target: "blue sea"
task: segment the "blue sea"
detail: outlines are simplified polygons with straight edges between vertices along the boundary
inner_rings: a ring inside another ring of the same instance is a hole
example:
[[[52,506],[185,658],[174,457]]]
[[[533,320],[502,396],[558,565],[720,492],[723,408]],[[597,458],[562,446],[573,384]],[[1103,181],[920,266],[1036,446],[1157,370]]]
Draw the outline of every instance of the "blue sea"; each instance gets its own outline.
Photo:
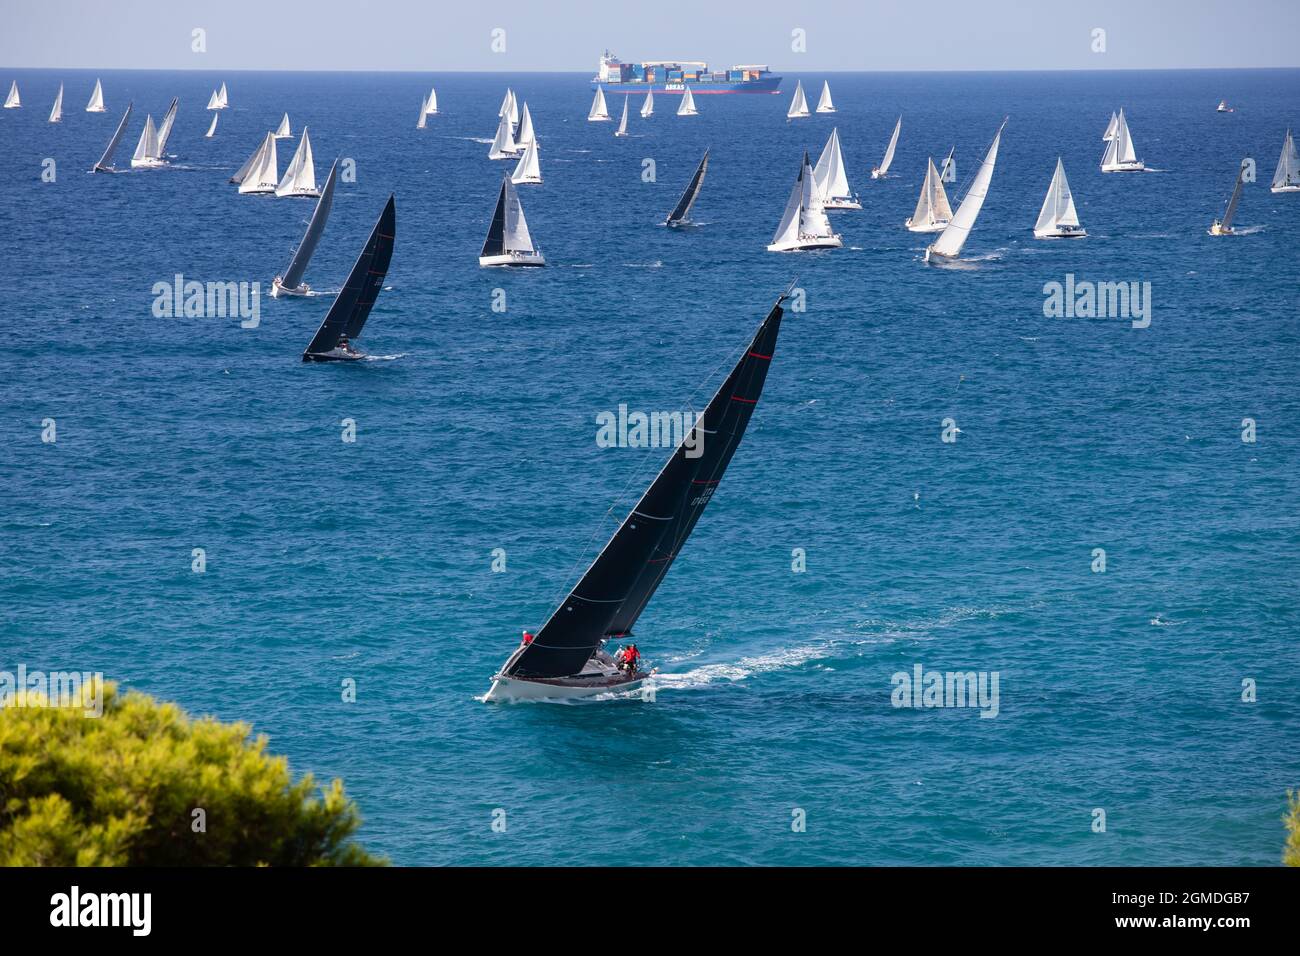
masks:
[[[296,771],[341,778],[363,813],[362,843],[399,864],[1277,864],[1285,789],[1300,785],[1298,274],[1300,198],[1267,189],[1288,127],[1300,127],[1300,71],[829,75],[838,113],[788,123],[784,114],[797,77],[815,103],[823,75],[786,75],[781,96],[698,97],[699,116],[679,119],[669,96],[623,140],[587,118],[587,74],[102,73],[108,113],[83,112],[97,73],[0,70],[0,85],[18,79],[24,108],[0,112],[0,298],[8,325],[0,383],[0,669],[88,669],[201,714],[250,723]],[[637,644],[659,672],[654,700],[492,706],[479,700],[524,629],[538,629],[669,453],[596,445],[601,411],[699,409],[779,293],[796,281],[807,310],[788,312],[761,404],[712,504],[637,627]],[[270,281],[283,270],[313,208],[309,201],[238,195],[227,179],[287,110],[296,138],[278,143],[281,170],[307,125],[321,181],[335,156],[353,161],[306,281],[337,290],[391,192],[396,194],[397,243],[386,285],[360,342],[376,359],[340,368],[298,361],[331,300],[259,298],[260,320],[154,317],[155,282]],[[506,164],[486,158],[507,85],[531,108],[546,183],[519,191],[545,270],[480,270],[476,260]],[[926,166],[956,146],[953,206],[1005,114],[1009,118],[985,208],[956,267],[924,266],[925,235],[906,232]],[[824,253],[766,253],[806,149],[814,160],[836,126],[863,211],[832,213],[845,248]],[[1044,316],[1045,284],[1079,280],[1150,283],[1151,322]],[[999,676],[996,717],[972,707],[894,707],[895,675],[917,668]],[[136,110],[116,161],[126,168],[147,112],[158,122],[173,95],[181,99],[166,170],[88,175],[130,99]],[[1035,242],[1031,231],[1059,155],[1089,238],[1075,242]],[[1101,175],[1102,130],[1122,105],[1147,174]],[[689,231],[661,226],[707,145],[712,159]],[[1257,161],[1231,238],[1209,238],[1244,156]],[[890,179],[869,180],[899,114],[903,126]],[[207,97],[224,80],[232,103],[208,141]],[[442,112],[417,131],[418,104],[434,85]],[[66,84],[64,123],[45,122],[59,82]]]

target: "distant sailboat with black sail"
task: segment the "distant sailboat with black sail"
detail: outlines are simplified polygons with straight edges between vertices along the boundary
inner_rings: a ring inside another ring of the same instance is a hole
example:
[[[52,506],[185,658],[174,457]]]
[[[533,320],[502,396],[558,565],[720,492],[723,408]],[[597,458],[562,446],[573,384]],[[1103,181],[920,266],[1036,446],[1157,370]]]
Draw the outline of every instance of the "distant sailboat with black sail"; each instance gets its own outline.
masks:
[[[602,88],[598,85],[588,117],[588,122],[594,122],[611,121],[612,119],[609,114]]]
[[[1251,160],[1245,159],[1240,165],[1234,188],[1222,218],[1214,221],[1208,231],[1211,236],[1235,235],[1232,225],[1240,200],[1245,180],[1245,174]]]
[[[667,218],[665,224],[671,227],[678,227],[690,224],[689,213],[701,189],[707,169],[709,157],[709,151],[707,147],[702,159],[676,206]]]
[[[825,209],[856,210],[862,208],[858,199],[849,186],[837,128],[833,128],[832,133],[825,146],[814,169],[814,180]]]
[[[337,172],[337,160],[332,166],[305,233],[284,273],[274,278],[271,291],[271,297],[313,295],[313,290],[302,279],[323,233],[331,210]]]
[[[1278,193],[1300,192],[1300,162],[1291,130],[1288,128],[1284,141],[1278,164],[1271,185],[1271,192]]]
[[[112,163],[114,154],[123,137],[133,110],[133,103],[129,103],[125,112],[106,148],[102,156],[92,169],[92,172],[118,172]]]
[[[101,81],[97,78],[95,86],[90,99],[85,109],[86,112],[97,113],[106,112]]]
[[[298,147],[275,191],[277,197],[301,197],[314,198],[320,195],[316,187],[314,171],[314,157],[309,137],[308,128],[304,126]]]
[[[914,214],[904,223],[908,230],[915,232],[942,232],[952,219],[952,212],[943,185],[941,176],[934,164],[932,158],[927,158],[927,172]]]
[[[925,250],[924,262],[953,260],[958,256],[975,223],[986,197],[996,163],[1001,134],[1008,120],[1004,119],[989,148],[980,167],[972,180],[951,221],[933,244]]]
[[[828,81],[824,81],[823,86],[816,109],[816,113],[835,113],[836,109],[833,103],[829,87]]]
[[[901,129],[901,115],[897,121],[881,163],[871,171],[872,180],[885,178],[892,163]]]
[[[1041,239],[1060,238],[1080,238],[1086,236],[1086,232],[1080,224],[1073,198],[1064,169],[1062,160],[1058,157],[1058,162],[1038,218],[1034,228],[1034,236]]]
[[[489,226],[489,230],[479,258],[480,266],[493,266],[539,267],[545,265],[545,257],[534,247],[518,195],[509,177],[505,176],[503,180],[497,203]]]
[[[633,628],[688,539],[715,492],[742,439],[759,400],[775,350],[788,291],[778,299],[715,394],[662,469],[579,580],[535,635],[525,632],[523,640],[492,679],[485,702],[587,698],[633,692],[655,673],[641,668],[640,655],[631,641]],[[629,642],[616,656],[604,650],[609,640]]]
[[[804,118],[811,115],[800,79],[797,83],[792,100],[787,112],[787,119]]]
[[[354,342],[359,337],[382,288],[391,259],[395,237],[395,198],[391,194],[358,259],[315,335],[302,356],[303,362],[354,361],[365,358],[366,354],[355,347]]]

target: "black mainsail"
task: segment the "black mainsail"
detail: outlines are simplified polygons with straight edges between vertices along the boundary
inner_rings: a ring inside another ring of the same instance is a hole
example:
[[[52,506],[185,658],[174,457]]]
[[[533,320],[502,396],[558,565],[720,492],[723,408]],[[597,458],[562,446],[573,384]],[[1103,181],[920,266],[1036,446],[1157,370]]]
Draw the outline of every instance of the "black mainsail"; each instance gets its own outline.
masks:
[[[704,155],[691,180],[677,205],[667,219],[666,224],[671,226],[687,223],[689,212],[699,193],[707,168],[710,151],[706,148]]]
[[[786,293],[780,297],[765,317],[746,350],[704,410],[703,415],[560,606],[531,641],[520,646],[504,666],[501,674],[522,678],[556,678],[577,675],[605,639],[626,636],[663,579],[712,496],[742,438],[760,396],[778,336]],[[699,453],[697,458],[687,454],[693,446]]]
[[[503,180],[498,199],[484,244],[480,255],[484,257],[499,255],[505,251],[505,227],[507,192],[510,182],[508,175]]]
[[[92,172],[113,172],[112,158],[123,136],[133,109],[133,100],[128,106],[119,124],[104,153],[92,169]]]
[[[323,232],[331,210],[336,179],[337,159],[331,167],[328,177],[303,238],[296,250],[289,266],[282,277],[282,284],[289,289],[296,289],[299,285]]]
[[[345,335],[351,340],[359,335],[382,287],[392,255],[395,233],[395,198],[391,194],[344,286],[336,298],[316,334],[302,356],[304,362],[329,360],[329,355],[339,343],[340,336]]]

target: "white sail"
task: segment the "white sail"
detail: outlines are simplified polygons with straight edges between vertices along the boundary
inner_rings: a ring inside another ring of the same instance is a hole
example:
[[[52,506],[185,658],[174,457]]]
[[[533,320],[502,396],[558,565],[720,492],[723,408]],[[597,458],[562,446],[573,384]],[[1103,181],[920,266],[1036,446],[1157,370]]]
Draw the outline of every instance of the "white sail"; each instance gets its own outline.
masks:
[[[15,79],[11,84],[11,88],[4,104],[4,108],[8,109],[21,108],[21,103],[20,95]]]
[[[436,115],[438,112],[438,103],[437,99],[436,88],[432,88],[426,103],[425,110],[428,115]]]
[[[518,134],[515,139],[516,146],[519,147],[525,146],[535,140],[535,134],[530,111],[526,101],[523,106]]]
[[[155,161],[158,154],[158,138],[156,129],[151,115],[147,115],[146,123],[132,158],[132,166],[145,165]]]
[[[207,110],[217,110],[221,109],[218,93],[216,89],[214,89],[206,107]]]
[[[498,117],[500,118],[509,115],[511,99],[513,94],[511,89],[508,87],[498,111]]]
[[[605,121],[610,121],[611,117],[609,116],[602,88],[598,85],[588,117],[588,122]]]
[[[256,149],[229,180],[230,183],[238,184],[242,183],[254,166],[260,163],[263,152],[265,148],[265,137],[259,143]]]
[[[800,213],[804,188],[804,171],[802,166],[787,202],[782,218],[772,239],[771,246],[779,246],[792,243],[798,239],[800,220]]]
[[[1135,150],[1123,109],[1118,114],[1114,135],[1108,142],[1101,166],[1102,172],[1140,170],[1144,164],[1137,160]]]
[[[87,112],[106,112],[101,81],[97,78],[96,83],[89,102],[85,110]]]
[[[1116,135],[1118,146],[1119,161],[1123,163],[1131,163],[1136,161],[1136,154],[1130,131],[1122,107],[1119,113],[1119,122]]]
[[[220,88],[218,96],[219,100],[219,108],[224,109],[228,107],[228,94],[226,84],[223,82]]]
[[[797,83],[795,92],[787,112],[787,119],[806,117],[811,115],[800,79]]]
[[[833,235],[833,230],[824,209],[824,202],[816,185],[811,165],[805,153],[802,177],[800,220],[799,232],[803,237],[828,238]]]
[[[511,183],[507,180],[504,220],[503,247],[506,252],[522,252],[529,253],[535,251],[518,195]]]
[[[518,127],[520,123],[520,113],[517,96],[510,90],[509,118],[513,129]]]
[[[514,140],[508,113],[503,113],[499,120],[498,128],[489,152],[489,158],[493,160],[511,159],[518,155],[518,148]]]
[[[1275,192],[1290,191],[1300,191],[1300,160],[1297,156],[1296,148],[1291,130],[1288,129],[1270,189]]]
[[[530,140],[527,145],[516,167],[511,176],[511,181],[516,184],[539,184],[543,182],[540,169],[538,149],[536,140]]]
[[[1108,142],[1114,139],[1118,123],[1118,117],[1116,113],[1112,112],[1109,122],[1103,134],[1102,141]]]
[[[823,86],[816,109],[816,113],[832,113],[836,112],[831,96],[828,81],[824,81]]]
[[[927,251],[927,257],[931,254],[952,258],[958,255],[976,221],[987,194],[996,162],[1001,133],[1006,124],[1004,120],[993,140],[978,171],[952,220],[938,239]]]
[[[693,95],[689,87],[685,91],[681,102],[677,111],[677,115],[681,116],[690,115],[697,115],[698,111],[695,105]]]
[[[941,176],[934,164],[932,158],[927,159],[927,172],[915,211],[906,224],[909,230],[918,232],[937,231],[952,220],[952,212],[942,182]]]
[[[158,131],[158,140],[157,149],[154,155],[159,160],[165,159],[167,144],[172,131],[177,111],[178,99],[174,97]]]
[[[832,132],[820,156],[814,171],[814,180],[821,198],[823,202],[852,198],[852,192],[848,182],[837,129]]]
[[[625,94],[625,100],[619,127],[615,132],[615,136],[624,137],[628,135],[627,130],[629,103],[630,97]]]
[[[882,178],[886,176],[894,156],[901,128],[901,115],[897,121],[886,150],[881,162],[872,172],[872,178]]]
[[[63,112],[62,108],[64,89],[63,83],[61,83],[49,117],[48,122],[53,123],[57,123],[61,122]]]
[[[417,122],[417,129],[425,129],[426,127],[428,112],[428,102],[426,99],[422,99],[421,106]]]
[[[275,133],[275,138],[292,138],[290,122],[287,113],[285,113]]]
[[[279,179],[276,140],[274,133],[268,132],[257,159],[240,183],[239,190],[240,194],[255,193],[272,193],[276,191]]]
[[[214,113],[210,126],[204,137],[206,138],[213,138],[216,130],[219,113]]]
[[[304,125],[298,147],[275,191],[278,197],[292,196],[297,197],[319,197],[319,192],[316,186],[313,153],[307,129]]]
[[[640,110],[640,114],[643,118],[647,118],[653,115],[654,106],[653,103],[653,90],[648,90],[645,101]]]
[[[1080,223],[1063,165],[1062,159],[1058,158],[1058,162],[1037,221],[1034,228],[1035,235],[1040,237],[1057,233],[1061,226],[1079,227]]]

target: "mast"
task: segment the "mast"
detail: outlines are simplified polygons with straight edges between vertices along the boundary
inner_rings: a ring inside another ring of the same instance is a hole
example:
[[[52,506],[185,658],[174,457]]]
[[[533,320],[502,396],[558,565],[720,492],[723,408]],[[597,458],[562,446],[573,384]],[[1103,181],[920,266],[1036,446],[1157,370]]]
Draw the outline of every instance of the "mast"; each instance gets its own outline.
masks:
[[[112,161],[113,155],[123,136],[131,115],[134,103],[129,103],[123,116],[104,153],[92,169],[92,172],[108,172],[112,170]]]
[[[1008,121],[1004,119],[955,215],[936,241],[927,251],[927,256],[931,253],[950,258],[958,255],[976,220],[987,194],[996,162],[1001,133]]]
[[[707,147],[701,161],[676,206],[670,214],[666,221],[667,225],[678,225],[688,221],[689,213],[700,191],[707,169],[709,154]]]
[[[312,361],[311,356],[329,352],[337,346],[341,335],[346,335],[351,340],[359,336],[381,289],[391,260],[395,236],[395,198],[391,194],[362,252],[317,332],[303,354],[303,361]]]
[[[706,406],[702,416],[571,591],[530,642],[519,647],[502,668],[502,675],[526,678],[556,678],[577,674],[606,639],[628,636],[708,505],[743,437],[762,392],[779,333],[785,295],[781,296],[761,323],[735,366]]]
[[[285,288],[294,289],[299,287],[306,269],[318,245],[331,211],[336,179],[337,159],[331,167],[326,183],[315,208],[303,238],[296,249],[289,265],[281,279],[281,283]]]

